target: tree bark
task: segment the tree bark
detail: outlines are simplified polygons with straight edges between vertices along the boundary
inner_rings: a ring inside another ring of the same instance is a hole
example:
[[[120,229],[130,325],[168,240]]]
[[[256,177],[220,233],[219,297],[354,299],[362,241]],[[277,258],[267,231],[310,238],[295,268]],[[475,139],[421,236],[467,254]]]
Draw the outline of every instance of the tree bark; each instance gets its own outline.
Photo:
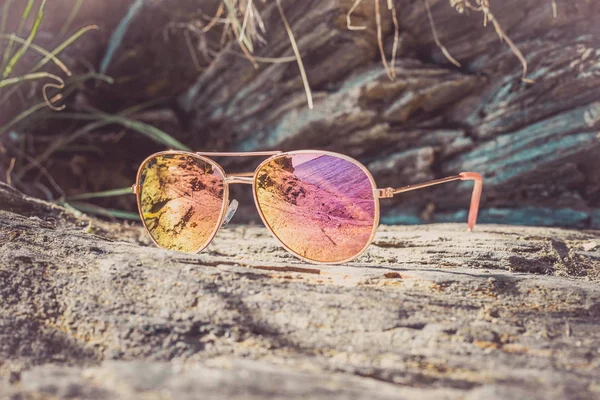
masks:
[[[96,221],[21,194],[0,184],[0,376],[0,396],[34,398],[146,399],[163,397],[220,399],[277,398],[462,399],[541,398],[550,399],[593,398],[599,394],[600,288],[600,236],[597,232],[484,225],[471,234],[458,224],[439,224],[417,227],[381,227],[370,250],[356,262],[341,266],[308,266],[289,255],[262,227],[240,226],[224,228],[207,251],[195,256],[143,246],[149,242],[138,228]]]

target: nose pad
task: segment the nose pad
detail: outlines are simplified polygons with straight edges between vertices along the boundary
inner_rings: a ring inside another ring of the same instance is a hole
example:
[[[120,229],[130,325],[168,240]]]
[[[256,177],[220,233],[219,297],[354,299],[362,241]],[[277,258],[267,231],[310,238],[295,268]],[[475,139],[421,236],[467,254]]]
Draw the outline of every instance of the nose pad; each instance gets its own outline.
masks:
[[[224,221],[220,228],[222,228],[226,227],[234,215],[237,210],[239,204],[237,200],[233,199],[230,203],[228,207]]]

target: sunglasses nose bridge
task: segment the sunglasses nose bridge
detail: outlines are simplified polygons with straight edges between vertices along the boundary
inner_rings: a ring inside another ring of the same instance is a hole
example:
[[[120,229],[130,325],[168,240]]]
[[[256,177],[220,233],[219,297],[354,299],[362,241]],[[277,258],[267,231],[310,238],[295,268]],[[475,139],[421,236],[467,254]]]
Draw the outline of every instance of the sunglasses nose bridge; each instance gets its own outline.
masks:
[[[225,176],[225,183],[230,184],[234,184],[238,183],[243,184],[252,184],[255,177],[251,176],[230,175]]]

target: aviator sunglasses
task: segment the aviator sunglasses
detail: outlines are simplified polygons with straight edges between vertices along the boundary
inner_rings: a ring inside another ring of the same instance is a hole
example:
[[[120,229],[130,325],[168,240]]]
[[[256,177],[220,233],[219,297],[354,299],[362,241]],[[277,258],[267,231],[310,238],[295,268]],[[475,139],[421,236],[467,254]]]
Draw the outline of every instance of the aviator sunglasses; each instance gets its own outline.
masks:
[[[137,197],[139,212],[144,225],[155,244],[162,248],[191,253],[199,252],[209,245],[220,228],[227,224],[237,209],[237,201],[229,202],[229,184],[252,184],[255,203],[264,224],[288,251],[306,262],[339,264],[350,261],[361,255],[372,242],[379,223],[381,198],[390,198],[397,194],[448,182],[462,180],[473,180],[474,186],[468,218],[468,229],[472,230],[476,222],[482,188],[482,176],[474,172],[463,172],[457,175],[398,188],[378,188],[370,172],[360,162],[341,154],[314,149],[288,152],[272,151],[264,152],[232,153],[168,151],[156,153],[144,160],[139,169],[136,182],[131,188]],[[253,172],[230,174],[208,156],[221,157],[262,156],[267,157]]]

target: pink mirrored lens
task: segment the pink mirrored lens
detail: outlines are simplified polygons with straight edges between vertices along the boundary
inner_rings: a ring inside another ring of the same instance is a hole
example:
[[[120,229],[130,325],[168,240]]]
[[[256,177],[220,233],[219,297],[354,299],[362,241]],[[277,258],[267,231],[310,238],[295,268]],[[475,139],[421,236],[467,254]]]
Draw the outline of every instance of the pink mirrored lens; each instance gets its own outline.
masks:
[[[164,248],[186,252],[197,252],[209,243],[217,229],[223,211],[224,197],[224,175],[217,166],[201,158],[184,154],[167,154],[154,157],[141,166],[139,203],[142,217],[147,230],[158,245]]]
[[[296,254],[310,260],[320,262],[340,262],[348,260],[362,252],[369,243],[375,227],[376,202],[372,180],[362,168],[356,163],[341,157],[319,152],[309,153],[300,152],[280,156],[263,165],[257,173],[255,185],[257,205],[266,223],[283,244]]]

